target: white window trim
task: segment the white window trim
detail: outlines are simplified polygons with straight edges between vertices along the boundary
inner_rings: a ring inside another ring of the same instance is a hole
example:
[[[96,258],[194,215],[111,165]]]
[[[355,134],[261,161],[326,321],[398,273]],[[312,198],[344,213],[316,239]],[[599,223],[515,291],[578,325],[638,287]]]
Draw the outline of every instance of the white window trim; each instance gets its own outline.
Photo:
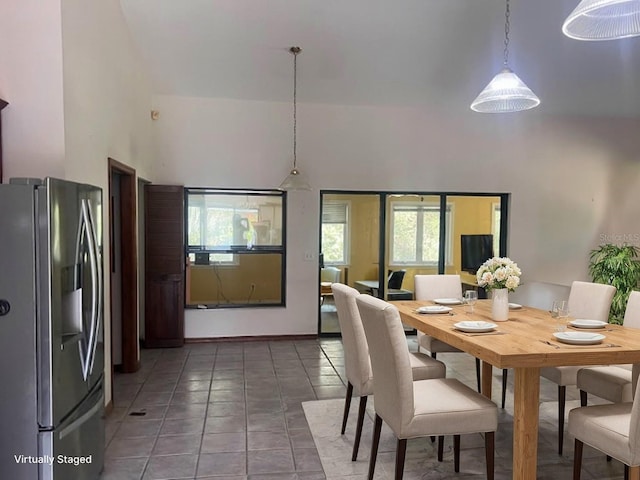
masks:
[[[496,232],[496,227],[494,219],[495,219],[495,215],[496,211],[500,211],[501,216],[502,218],[501,206],[501,202],[493,202],[491,205],[491,231],[493,236],[494,242],[494,256],[499,256],[500,254],[499,248],[500,244],[500,233],[498,229]],[[497,249],[495,247],[497,243]]]
[[[351,251],[350,247],[351,241],[351,214],[352,204],[351,200],[327,200],[323,202],[323,207],[326,205],[346,205],[346,211],[345,235],[344,242],[344,257],[343,262],[330,262],[325,260],[325,266],[346,266],[350,265],[350,255]],[[322,212],[320,212],[321,217],[322,219]],[[321,222],[321,228],[323,223],[325,222]]]
[[[425,207],[434,208],[440,211],[440,202],[391,202],[390,204],[390,210],[391,216],[389,238],[389,257],[390,261],[389,266],[396,267],[438,267],[438,261],[432,262],[397,262],[393,261],[393,250],[394,246],[393,241],[394,228],[393,219],[394,206]],[[445,242],[445,267],[449,267],[453,265],[453,221],[455,208],[453,203],[447,203],[446,208],[449,214],[445,216],[445,231],[446,235]]]

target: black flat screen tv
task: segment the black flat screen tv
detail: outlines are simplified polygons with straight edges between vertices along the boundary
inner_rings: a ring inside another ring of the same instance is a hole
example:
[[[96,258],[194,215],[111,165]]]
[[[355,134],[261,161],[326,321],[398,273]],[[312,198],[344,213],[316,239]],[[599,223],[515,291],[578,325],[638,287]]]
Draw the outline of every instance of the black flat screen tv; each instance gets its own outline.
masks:
[[[474,274],[485,261],[493,256],[493,235],[489,234],[471,234],[469,235],[461,235],[461,270],[470,273]]]

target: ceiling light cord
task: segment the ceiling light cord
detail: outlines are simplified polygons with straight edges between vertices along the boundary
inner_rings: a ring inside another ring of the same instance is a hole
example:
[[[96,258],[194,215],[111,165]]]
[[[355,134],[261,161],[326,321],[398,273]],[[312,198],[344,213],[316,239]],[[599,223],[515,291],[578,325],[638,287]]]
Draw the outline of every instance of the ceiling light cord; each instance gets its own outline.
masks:
[[[311,190],[311,187],[302,174],[297,168],[297,56],[301,51],[300,47],[293,46],[289,48],[289,52],[294,55],[293,70],[293,167],[278,188],[284,191],[307,190]]]
[[[297,56],[301,50],[299,47],[291,47],[290,51],[291,51],[294,56],[293,96],[293,166],[294,170],[297,169]]]
[[[504,57],[504,66],[507,67],[508,65],[508,56],[509,52],[508,51],[509,43],[510,21],[510,5],[509,0],[506,1],[505,20],[505,30],[504,51],[503,53]]]

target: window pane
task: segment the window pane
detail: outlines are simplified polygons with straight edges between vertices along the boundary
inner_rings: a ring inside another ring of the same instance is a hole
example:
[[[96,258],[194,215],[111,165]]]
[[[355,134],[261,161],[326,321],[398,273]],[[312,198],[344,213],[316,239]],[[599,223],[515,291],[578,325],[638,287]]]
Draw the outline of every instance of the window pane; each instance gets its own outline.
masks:
[[[499,205],[495,205],[493,209],[492,229],[493,239],[493,247],[494,255],[499,256],[501,253],[499,248],[500,242],[500,228],[501,214],[501,210]]]
[[[325,263],[334,264],[344,264],[348,263],[348,216],[349,202],[329,201],[322,204],[322,221],[321,250],[323,257]]]
[[[208,248],[236,245],[234,236],[235,228],[235,224],[233,224],[234,214],[232,209],[218,208],[207,208],[206,213],[206,231],[205,246]],[[236,243],[241,245],[241,242]]]
[[[440,217],[439,210],[428,210],[426,211],[422,211],[423,217],[422,253],[422,262],[437,263],[439,254]]]
[[[417,212],[405,211],[395,211],[393,215],[393,262],[405,263],[417,261]]]
[[[321,250],[324,255],[324,263],[345,263],[345,224],[328,224],[324,223],[322,226],[322,245]]]
[[[200,223],[201,221],[200,215],[201,209],[198,207],[192,206],[188,206],[188,225],[187,229],[188,235],[188,243],[191,245],[201,245],[205,242],[203,242],[201,227]]]

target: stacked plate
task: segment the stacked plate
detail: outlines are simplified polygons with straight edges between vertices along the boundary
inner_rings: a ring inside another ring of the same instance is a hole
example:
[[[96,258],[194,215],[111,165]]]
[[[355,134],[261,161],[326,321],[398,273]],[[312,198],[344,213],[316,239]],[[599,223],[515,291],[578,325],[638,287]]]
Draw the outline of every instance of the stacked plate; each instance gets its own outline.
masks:
[[[464,332],[475,333],[489,332],[495,329],[497,325],[493,323],[484,321],[462,321],[454,324],[454,326],[457,329]]]
[[[451,312],[452,308],[440,305],[432,305],[430,306],[423,306],[416,309],[416,312],[422,314],[439,314]]]
[[[604,328],[609,323],[598,320],[582,319],[576,319],[569,322],[570,325],[576,328],[593,329]]]
[[[580,345],[589,345],[598,344],[602,342],[606,337],[601,334],[589,332],[557,332],[553,334],[556,339],[561,342],[569,344]]]
[[[462,300],[457,298],[441,298],[437,299],[434,299],[433,302],[440,305],[458,305],[462,304]]]

